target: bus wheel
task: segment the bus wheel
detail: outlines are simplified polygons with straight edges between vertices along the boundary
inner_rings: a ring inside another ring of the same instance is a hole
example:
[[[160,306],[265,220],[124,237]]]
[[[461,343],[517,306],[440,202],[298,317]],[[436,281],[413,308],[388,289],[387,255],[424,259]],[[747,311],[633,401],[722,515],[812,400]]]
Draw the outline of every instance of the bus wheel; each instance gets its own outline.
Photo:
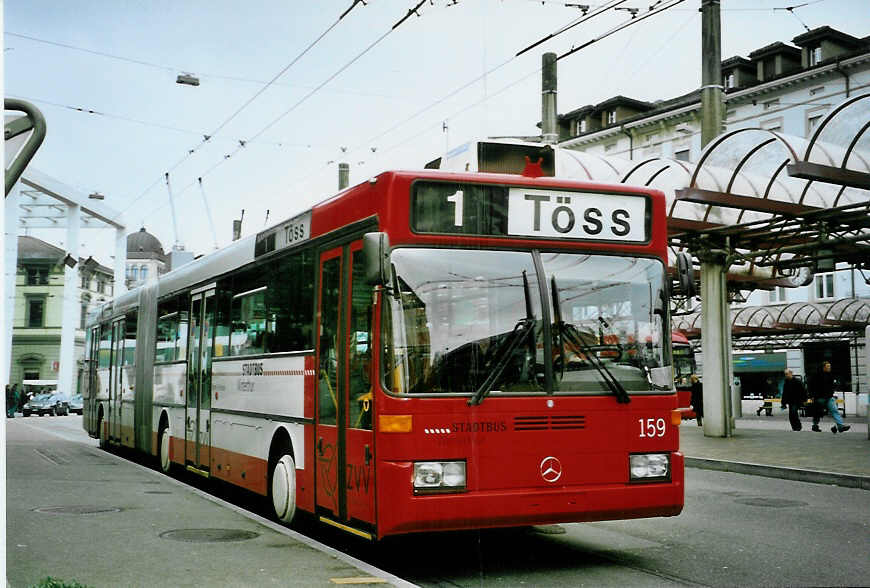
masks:
[[[295,463],[291,455],[284,453],[274,466],[272,470],[270,486],[270,494],[274,513],[281,522],[289,524],[293,519],[296,508],[296,482]]]
[[[104,419],[101,411],[98,418],[98,429],[99,447],[102,449],[107,449],[108,445],[108,441],[107,436],[104,425]]]
[[[161,426],[158,438],[158,442],[159,462],[161,470],[164,474],[169,474],[172,468],[172,463],[170,459],[170,436],[168,432],[168,428],[165,424]]]

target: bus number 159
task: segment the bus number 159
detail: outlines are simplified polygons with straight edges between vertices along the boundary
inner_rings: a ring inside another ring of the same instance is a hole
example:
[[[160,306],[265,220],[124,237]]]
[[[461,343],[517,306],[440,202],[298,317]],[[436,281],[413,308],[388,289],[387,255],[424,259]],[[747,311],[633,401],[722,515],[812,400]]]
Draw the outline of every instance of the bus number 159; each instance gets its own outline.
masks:
[[[640,427],[640,438],[651,437],[660,437],[664,436],[666,429],[666,424],[664,418],[653,419],[652,417],[647,419],[638,419]]]

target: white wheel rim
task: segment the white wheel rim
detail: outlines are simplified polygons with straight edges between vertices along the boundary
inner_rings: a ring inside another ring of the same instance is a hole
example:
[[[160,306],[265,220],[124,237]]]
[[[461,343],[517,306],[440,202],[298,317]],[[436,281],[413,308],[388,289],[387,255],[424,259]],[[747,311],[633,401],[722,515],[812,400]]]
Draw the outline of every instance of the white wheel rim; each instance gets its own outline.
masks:
[[[164,472],[168,471],[170,463],[169,450],[169,435],[168,430],[165,430],[161,436],[160,453],[161,466]]]
[[[289,493],[289,482],[287,479],[287,472],[283,462],[279,461],[276,465],[274,472],[272,486],[273,504],[277,516],[283,519],[286,514],[287,506],[287,501]]]
[[[276,464],[273,473],[271,486],[273,506],[276,516],[281,520],[285,522],[290,522],[295,512],[295,465],[292,459],[289,455],[284,455]]]

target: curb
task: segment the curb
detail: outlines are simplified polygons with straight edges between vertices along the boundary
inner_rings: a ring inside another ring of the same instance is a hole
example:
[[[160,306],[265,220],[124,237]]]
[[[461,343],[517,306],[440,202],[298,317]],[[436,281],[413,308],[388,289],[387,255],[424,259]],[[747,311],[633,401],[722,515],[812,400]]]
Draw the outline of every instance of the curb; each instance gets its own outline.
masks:
[[[870,490],[870,477],[866,476],[809,470],[805,470],[776,466],[739,462],[725,461],[705,458],[687,457],[683,458],[685,467],[745,474],[776,478],[813,483],[835,485],[866,490]]]

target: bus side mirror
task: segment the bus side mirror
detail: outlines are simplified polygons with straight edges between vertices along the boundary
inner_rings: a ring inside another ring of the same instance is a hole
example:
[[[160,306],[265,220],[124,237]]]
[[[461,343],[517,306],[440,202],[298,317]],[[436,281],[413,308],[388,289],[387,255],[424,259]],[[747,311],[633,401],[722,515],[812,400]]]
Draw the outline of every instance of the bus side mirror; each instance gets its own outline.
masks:
[[[363,247],[362,251],[365,271],[365,279],[366,283],[373,286],[378,285],[383,286],[387,284],[390,276],[389,253],[389,240],[387,234],[382,232],[372,232],[363,235]]]
[[[686,252],[679,252],[676,256],[678,280],[682,294],[689,298],[693,298],[697,294],[694,283],[694,272],[691,255]]]

